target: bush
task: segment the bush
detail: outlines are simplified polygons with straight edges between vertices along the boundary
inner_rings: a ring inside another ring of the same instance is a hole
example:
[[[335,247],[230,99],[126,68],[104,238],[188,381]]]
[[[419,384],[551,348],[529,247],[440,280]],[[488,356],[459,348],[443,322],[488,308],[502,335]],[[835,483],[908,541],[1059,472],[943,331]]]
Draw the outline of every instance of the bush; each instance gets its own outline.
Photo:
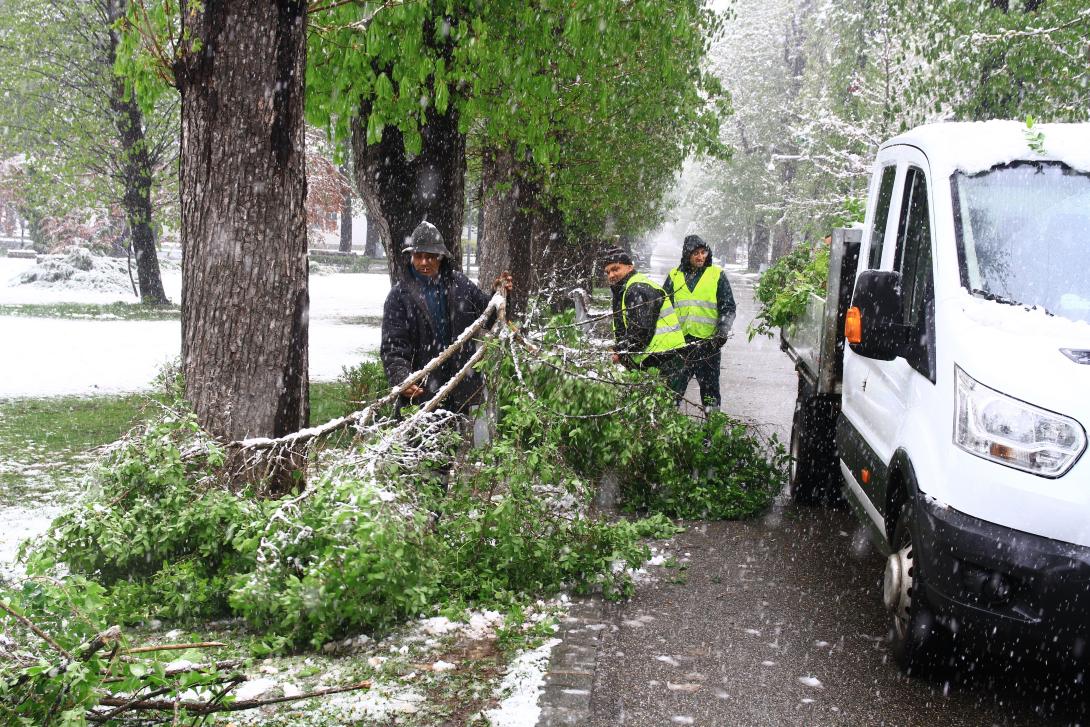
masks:
[[[610,522],[585,515],[595,489],[590,482],[577,476],[550,444],[524,453],[507,439],[492,447],[474,469],[464,470],[443,502],[437,533],[443,544],[443,589],[468,603],[515,604],[521,596],[549,595],[570,584],[578,593],[600,588],[607,598],[631,595],[632,583],[625,568],[637,568],[650,557],[647,548],[639,543],[639,527],[626,521]]]
[[[269,527],[240,543],[243,551],[256,566],[235,578],[230,597],[232,608],[259,630],[283,636],[294,644],[318,646],[351,630],[380,631],[424,610],[438,598],[436,562],[432,552],[435,546],[429,531],[429,514],[372,481],[328,476],[316,485],[315,493],[297,506],[281,504],[283,516],[270,521]]]
[[[44,539],[24,554],[30,574],[46,574],[62,563],[72,573],[87,576],[108,587],[117,586],[119,594],[115,619],[129,624],[153,615],[194,618],[224,615],[226,600],[211,595],[224,573],[232,573],[250,567],[235,545],[235,538],[243,538],[264,520],[262,503],[242,493],[234,493],[216,483],[212,470],[223,461],[221,453],[211,444],[211,456],[203,464],[183,460],[183,447],[201,436],[193,415],[170,413],[124,441],[105,461],[98,477],[98,490],[87,503],[58,516]]]
[[[353,367],[343,367],[341,379],[346,385],[346,413],[352,412],[371,402],[384,396],[389,392],[392,385],[388,382],[381,362],[377,355],[373,355]],[[388,417],[393,416],[393,405],[389,405],[376,414]]]
[[[570,365],[570,374],[557,376],[562,363],[524,362],[516,373],[514,361],[508,356],[493,373],[492,380],[497,382],[497,406],[500,412],[499,434],[529,452],[542,448],[556,451],[578,475],[593,480],[612,470],[620,475],[625,509],[670,517],[719,519],[747,517],[766,508],[785,482],[788,456],[774,436],[765,443],[750,428],[722,414],[715,414],[707,421],[691,418],[677,408],[674,397],[655,373],[640,371],[617,372],[606,367],[593,368],[585,361]],[[559,338],[572,329],[559,325],[555,335]]]

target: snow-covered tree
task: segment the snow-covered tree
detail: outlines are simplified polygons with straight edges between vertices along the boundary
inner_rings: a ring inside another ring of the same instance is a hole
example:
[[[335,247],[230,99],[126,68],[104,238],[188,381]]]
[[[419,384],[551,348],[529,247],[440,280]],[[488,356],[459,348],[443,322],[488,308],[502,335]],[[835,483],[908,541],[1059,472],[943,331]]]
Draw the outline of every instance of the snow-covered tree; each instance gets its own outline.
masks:
[[[122,41],[114,25],[126,12],[129,0],[0,0],[0,96],[0,158],[22,156],[21,209],[34,227],[40,219],[82,217],[85,221],[108,216],[112,207],[123,211],[127,240],[135,253],[141,299],[151,303],[166,303],[156,254],[156,210],[173,203],[178,108],[168,100],[159,106],[145,105],[115,71]]]

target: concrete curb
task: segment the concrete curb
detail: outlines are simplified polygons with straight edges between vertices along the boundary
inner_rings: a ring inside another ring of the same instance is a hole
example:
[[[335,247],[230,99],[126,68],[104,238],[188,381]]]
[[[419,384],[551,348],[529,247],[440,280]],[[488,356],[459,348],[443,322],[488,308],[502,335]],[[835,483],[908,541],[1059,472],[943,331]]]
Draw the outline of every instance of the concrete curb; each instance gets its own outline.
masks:
[[[587,724],[591,716],[591,703],[595,682],[599,651],[605,634],[611,629],[612,622],[611,607],[600,598],[587,597],[574,600],[567,616],[561,622],[557,637],[562,641],[552,651],[543,689],[539,702],[541,713],[535,727],[555,727]]]

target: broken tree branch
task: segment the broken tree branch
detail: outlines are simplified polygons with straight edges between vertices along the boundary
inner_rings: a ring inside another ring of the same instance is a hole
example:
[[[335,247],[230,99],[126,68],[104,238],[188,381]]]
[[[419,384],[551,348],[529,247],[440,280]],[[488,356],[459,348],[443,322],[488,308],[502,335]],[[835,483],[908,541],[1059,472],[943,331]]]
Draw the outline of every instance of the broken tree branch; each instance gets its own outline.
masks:
[[[177,706],[192,714],[197,715],[231,711],[242,711],[269,705],[318,697],[370,688],[372,680],[365,680],[356,684],[313,691],[291,696],[285,696],[266,699],[255,699],[213,704],[196,700],[142,700],[128,709],[144,711],[173,711]],[[130,699],[111,697],[104,697],[98,704],[108,707],[118,707],[130,703]],[[104,714],[91,713],[87,716],[95,721],[102,721]]]
[[[29,619],[17,611],[4,601],[0,600],[0,609],[2,609],[44,641],[71,662],[74,657],[51,637],[38,627]]]
[[[221,642],[193,642],[195,643],[153,645],[126,649],[123,654],[128,655],[146,653],[160,651],[209,648],[217,648],[226,646],[226,644]]]
[[[498,292],[492,298],[480,316],[467,328],[462,332],[454,342],[434,358],[423,368],[411,374],[383,397],[362,409],[319,426],[306,429],[278,438],[255,438],[230,442],[227,446],[247,450],[263,450],[278,447],[293,447],[364,420],[385,405],[394,402],[404,389],[428,375],[454,355],[466,342],[486,327],[489,318],[495,313],[502,319],[501,309],[505,309],[505,297]],[[445,396],[450,391],[445,387],[439,391]],[[430,401],[441,401],[442,397],[438,394]]]

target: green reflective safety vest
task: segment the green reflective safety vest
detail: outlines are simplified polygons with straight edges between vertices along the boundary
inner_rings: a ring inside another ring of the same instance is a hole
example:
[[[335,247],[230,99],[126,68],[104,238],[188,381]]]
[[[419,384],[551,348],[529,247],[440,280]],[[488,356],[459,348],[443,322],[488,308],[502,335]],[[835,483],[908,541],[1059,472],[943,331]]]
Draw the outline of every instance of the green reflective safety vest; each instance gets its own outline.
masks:
[[[711,265],[705,268],[697,282],[695,289],[690,290],[686,282],[684,273],[678,268],[673,269],[669,276],[673,286],[673,303],[684,335],[702,339],[712,338],[716,330],[718,319],[717,294],[718,284],[722,270],[719,266]]]
[[[631,355],[632,360],[638,364],[646,358],[647,354],[672,350],[683,347],[685,342],[680,323],[671,303],[670,297],[666,295],[664,289],[642,273],[635,273],[629,279],[622,294],[621,305],[622,318],[627,328],[627,310],[625,298],[629,287],[635,283],[643,283],[662,293],[665,297],[657,319],[655,332],[651,341],[644,352]]]

